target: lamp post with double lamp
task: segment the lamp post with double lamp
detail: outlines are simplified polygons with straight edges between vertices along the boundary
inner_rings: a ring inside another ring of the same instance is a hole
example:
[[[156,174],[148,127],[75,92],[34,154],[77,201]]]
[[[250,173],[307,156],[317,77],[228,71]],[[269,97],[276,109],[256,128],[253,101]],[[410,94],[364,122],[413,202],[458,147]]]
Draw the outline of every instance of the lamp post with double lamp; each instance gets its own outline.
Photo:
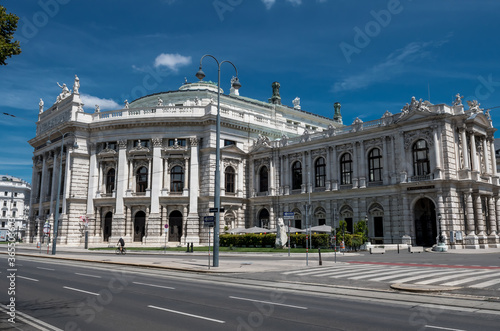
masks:
[[[448,249],[443,236],[442,233],[442,217],[441,213],[438,213],[437,215],[438,225],[438,229],[439,233],[437,239],[437,245],[432,249],[435,251],[442,252],[446,252]]]
[[[201,81],[206,76],[202,69],[202,62],[205,57],[210,57],[214,59],[218,66],[217,98],[216,134],[216,164],[215,177],[214,208],[216,209],[215,216],[214,233],[213,256],[213,267],[219,267],[219,248],[220,216],[220,95],[221,65],[226,62],[231,64],[234,68],[236,73],[236,77],[232,84],[232,87],[237,90],[241,87],[238,78],[238,72],[235,65],[231,62],[226,60],[219,62],[214,56],[207,54],[200,59],[200,64],[198,72],[196,73],[196,77]]]
[[[55,130],[61,134],[61,146],[59,166],[58,182],[58,186],[56,194],[56,201],[54,225],[54,232],[52,250],[52,255],[56,255],[56,246],[58,234],[59,216],[60,216],[59,212],[60,198],[61,184],[62,168],[62,164],[64,149],[64,139],[66,135],[74,134],[71,132],[67,132],[63,134],[60,130],[57,129]],[[73,147],[75,148],[79,148],[75,140]],[[49,138],[47,145],[51,143]]]

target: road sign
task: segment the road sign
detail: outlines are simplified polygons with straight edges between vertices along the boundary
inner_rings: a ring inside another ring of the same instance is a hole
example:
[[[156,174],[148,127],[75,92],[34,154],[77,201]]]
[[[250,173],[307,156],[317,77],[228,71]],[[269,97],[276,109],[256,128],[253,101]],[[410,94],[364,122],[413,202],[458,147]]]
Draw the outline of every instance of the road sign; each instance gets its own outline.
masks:
[[[294,218],[294,212],[284,212],[283,215],[283,219],[288,220],[286,219],[290,220],[293,220]]]
[[[204,219],[204,226],[207,227],[212,227],[214,226],[215,218],[214,216],[205,216]]]
[[[169,225],[167,224],[165,224],[164,227],[166,229],[168,229]]]
[[[209,212],[214,213],[216,213],[218,211],[217,208],[211,208],[210,207]],[[225,210],[222,206],[220,209],[220,212],[224,212]]]

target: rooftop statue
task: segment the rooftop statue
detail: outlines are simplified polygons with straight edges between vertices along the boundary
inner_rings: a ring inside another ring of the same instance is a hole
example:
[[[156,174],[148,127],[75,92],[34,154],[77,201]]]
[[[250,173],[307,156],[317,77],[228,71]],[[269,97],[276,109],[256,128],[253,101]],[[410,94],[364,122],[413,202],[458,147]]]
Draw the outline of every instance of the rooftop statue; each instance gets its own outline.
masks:
[[[474,112],[478,112],[481,111],[480,106],[479,108],[480,104],[477,100],[469,101],[468,99],[467,103],[469,107],[469,111],[470,110]]]
[[[163,106],[163,101],[159,96],[158,99],[157,106]]]
[[[61,94],[57,97],[57,101],[55,102],[59,102],[61,101],[67,97],[71,94],[71,91],[67,88],[66,84],[63,83],[62,87],[57,81],[57,84],[62,90]]]
[[[100,108],[99,105],[95,105],[95,113],[99,113],[100,112]]]
[[[454,106],[458,106],[462,105],[462,100],[463,96],[460,96],[460,93],[457,93],[455,97],[456,97],[452,105]]]
[[[125,103],[124,107],[125,109],[129,109],[129,103],[127,99],[123,102]]]
[[[43,102],[42,98],[40,98],[39,107],[39,114],[43,113],[44,102]]]
[[[74,94],[79,94],[79,92],[80,82],[78,77],[75,73],[75,82],[74,80],[73,90]]]
[[[297,97],[292,101],[295,109],[301,109],[300,103],[300,99],[301,98]]]

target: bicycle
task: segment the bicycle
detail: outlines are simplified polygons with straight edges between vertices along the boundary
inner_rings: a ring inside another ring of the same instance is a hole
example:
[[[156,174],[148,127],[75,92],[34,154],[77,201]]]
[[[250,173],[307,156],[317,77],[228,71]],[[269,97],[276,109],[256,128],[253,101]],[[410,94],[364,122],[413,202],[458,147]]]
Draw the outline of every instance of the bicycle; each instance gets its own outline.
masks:
[[[126,254],[126,249],[127,248],[123,247],[122,248],[120,251],[120,246],[118,246],[115,251],[116,254],[119,255],[121,254],[124,255]]]

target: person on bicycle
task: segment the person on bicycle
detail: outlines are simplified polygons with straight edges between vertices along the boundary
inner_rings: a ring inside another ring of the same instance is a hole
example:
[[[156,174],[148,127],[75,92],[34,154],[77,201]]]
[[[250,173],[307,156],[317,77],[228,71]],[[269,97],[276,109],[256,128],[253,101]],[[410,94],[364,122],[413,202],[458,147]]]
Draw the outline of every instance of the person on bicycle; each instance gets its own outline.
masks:
[[[122,252],[125,245],[124,239],[121,236],[119,240],[118,239],[118,244],[121,252]]]

